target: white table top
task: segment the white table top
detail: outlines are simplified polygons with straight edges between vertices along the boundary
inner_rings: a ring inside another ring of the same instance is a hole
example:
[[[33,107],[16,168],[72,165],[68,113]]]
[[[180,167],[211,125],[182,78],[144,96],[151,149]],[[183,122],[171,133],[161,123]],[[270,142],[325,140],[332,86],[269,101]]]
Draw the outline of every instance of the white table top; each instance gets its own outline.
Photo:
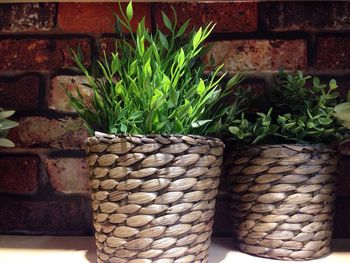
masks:
[[[0,262],[5,263],[71,263],[96,263],[94,237],[64,237],[42,236],[0,236]],[[232,239],[228,238],[213,238],[210,250],[209,263],[231,263],[235,262],[240,263],[277,263],[285,261],[272,260],[251,256],[237,251],[233,245]],[[350,239],[337,239],[333,241],[333,253],[326,257],[311,261],[319,263],[350,263]]]

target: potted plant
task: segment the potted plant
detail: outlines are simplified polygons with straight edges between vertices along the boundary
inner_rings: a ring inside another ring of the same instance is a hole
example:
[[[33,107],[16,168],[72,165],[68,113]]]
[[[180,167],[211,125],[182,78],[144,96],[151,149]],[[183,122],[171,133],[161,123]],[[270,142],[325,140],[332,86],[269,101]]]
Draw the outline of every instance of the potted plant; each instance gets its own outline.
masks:
[[[8,119],[10,117],[16,112],[12,110],[8,110],[6,111],[1,108],[0,109],[0,147],[15,147],[15,144],[11,141],[10,140],[5,138],[7,136],[10,129],[15,127],[18,126],[18,122],[13,121]]]
[[[336,90],[337,86],[335,80],[331,80],[328,85],[322,84],[317,77],[304,76],[301,72],[290,74],[281,72],[261,95],[255,95],[249,90],[237,92],[237,100],[241,102],[241,116],[234,121],[229,129],[233,140],[244,146],[239,150],[234,150],[228,157],[228,176],[231,182],[230,189],[233,203],[232,212],[234,234],[240,249],[245,252],[264,257],[287,260],[301,260],[318,258],[329,253],[332,231],[337,163],[337,151],[330,146],[343,139],[344,129],[334,116],[336,105],[342,101]]]
[[[132,3],[128,3],[125,13],[121,8],[121,17],[116,17],[117,32],[120,36],[116,43],[116,51],[105,55],[103,60],[98,62],[101,77],[93,77],[91,72],[82,64],[82,55],[78,52],[74,56],[76,62],[89,81],[89,86],[94,91],[90,102],[86,102],[77,89],[77,97],[67,92],[71,102],[93,136],[86,140],[91,182],[93,217],[97,249],[98,262],[207,262],[213,218],[224,145],[220,140],[206,136],[228,127],[230,112],[235,111],[235,105],[222,107],[221,99],[230,93],[228,89],[240,81],[239,76],[235,76],[227,82],[227,89],[221,89],[220,82],[225,74],[217,76],[222,67],[204,75],[205,64],[200,60],[206,49],[203,44],[213,29],[212,24],[186,34],[188,21],[177,29],[175,13],[174,24],[163,12],[163,21],[170,33],[166,35],[157,28],[154,34],[150,34],[143,20],[139,23],[136,34],[132,33],[130,22],[133,15]],[[120,27],[126,28],[129,32],[127,36],[121,32]]]

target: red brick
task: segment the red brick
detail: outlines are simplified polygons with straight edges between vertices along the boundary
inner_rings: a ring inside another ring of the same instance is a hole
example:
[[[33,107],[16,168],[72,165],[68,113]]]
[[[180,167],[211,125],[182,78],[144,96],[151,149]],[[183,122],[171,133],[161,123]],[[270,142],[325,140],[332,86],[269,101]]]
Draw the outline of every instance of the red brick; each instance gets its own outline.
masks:
[[[39,98],[40,82],[40,78],[37,76],[28,75],[20,78],[13,78],[0,80],[0,106],[4,108],[19,109],[32,109],[38,107]]]
[[[250,79],[246,79],[239,85],[234,87],[233,90],[237,89],[239,87],[246,89],[251,88],[254,93],[257,94],[262,94],[264,91],[265,86],[265,82],[264,80]],[[226,97],[225,101],[230,104],[232,104],[233,103],[235,99],[235,95],[234,92],[233,92]]]
[[[120,13],[119,8],[117,3],[62,3],[59,4],[57,21],[59,29],[65,32],[80,32],[103,33],[114,33],[114,28],[115,18],[112,12]],[[151,28],[151,12],[150,3],[133,3],[134,14],[134,18],[131,22],[133,30],[136,31],[138,22],[144,17],[146,18],[146,23],[147,27]],[[124,11],[127,4],[122,4]]]
[[[334,223],[334,230],[333,237],[336,238],[350,238],[350,225],[348,219],[349,221],[350,209],[350,197],[337,197],[336,204]]]
[[[316,63],[315,68],[319,69],[327,70],[325,69],[335,70],[350,69],[350,37],[321,37],[317,39],[316,50]]]
[[[307,50],[306,41],[301,39],[295,40],[251,40],[242,40],[220,41],[211,42],[212,47],[205,59],[209,61],[210,57],[213,57],[217,65],[224,64],[224,70],[233,73],[240,71],[276,71],[282,68],[288,70],[307,69]]]
[[[350,30],[350,3],[345,1],[315,1],[311,2],[303,1],[287,1],[281,2],[271,1],[267,1],[260,4],[259,14],[263,25],[270,30],[275,31],[295,31],[299,30],[310,31],[323,31]]]
[[[0,32],[25,32],[48,31],[54,29],[54,23],[56,11],[56,4],[52,3],[28,3],[24,4],[0,4]]]
[[[14,141],[17,147],[48,147],[66,149],[79,149],[83,147],[83,142],[88,136],[87,130],[83,127],[82,120],[72,118],[52,119],[36,116],[22,117],[19,122],[19,126],[11,130],[9,138]]]
[[[21,233],[38,235],[42,234],[53,235],[87,235],[91,234],[90,206],[88,202],[82,198],[76,198],[67,200],[65,199],[44,201],[44,200],[37,201],[25,200],[14,200],[9,198],[1,197],[0,200],[0,233]]]
[[[7,70],[51,70],[74,65],[69,49],[71,48],[76,50],[80,46],[83,51],[85,60],[84,64],[90,64],[90,57],[91,51],[90,44],[88,39],[10,39],[3,40],[0,40],[0,70],[6,71]]]
[[[38,171],[39,158],[32,156],[16,156],[12,157],[4,157],[0,158],[0,191],[6,193],[27,194],[31,194],[36,192],[38,187],[38,177],[39,169]]]
[[[116,50],[116,43],[117,39],[115,38],[102,38],[99,44],[99,57],[102,58],[104,57],[103,52],[105,52],[107,56],[113,52],[114,54]]]
[[[55,159],[48,159],[44,162],[49,176],[49,180],[55,191],[60,193],[67,194],[88,194],[90,189],[89,186],[89,175],[88,166],[85,159],[79,158],[59,158]]]
[[[164,3],[156,3],[156,22],[160,27],[162,29],[166,29],[163,23],[161,11],[165,12],[172,20],[173,12],[170,6],[173,6],[177,14],[178,20],[178,25],[182,25],[186,20],[191,19],[189,29],[202,26],[212,21],[217,24],[213,32],[251,32],[257,30],[257,2],[235,2],[231,1],[227,3],[170,3],[172,4]]]
[[[350,141],[348,140],[340,144],[339,149],[340,149],[340,153],[343,155],[350,156]]]
[[[86,84],[89,82],[85,76],[62,76],[57,76],[52,79],[50,88],[47,99],[48,108],[62,112],[75,112],[75,110],[70,103],[67,95],[65,89],[69,90],[75,96],[77,96],[77,91],[76,93],[77,87],[85,99],[86,105],[91,105],[90,97],[92,96],[92,89],[85,86],[82,84]]]

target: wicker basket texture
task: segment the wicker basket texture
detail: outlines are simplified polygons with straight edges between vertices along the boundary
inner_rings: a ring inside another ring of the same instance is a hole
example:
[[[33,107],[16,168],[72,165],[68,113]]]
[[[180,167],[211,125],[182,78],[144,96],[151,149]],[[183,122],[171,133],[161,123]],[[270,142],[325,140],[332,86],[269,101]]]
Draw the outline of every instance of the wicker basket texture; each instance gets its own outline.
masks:
[[[330,252],[336,183],[337,157],[333,150],[319,146],[295,145],[271,145],[250,147],[235,151],[228,161],[227,171],[230,182],[230,188],[232,204],[231,209],[234,228],[234,235],[240,249],[247,253],[269,258],[288,260],[302,260],[319,258]]]
[[[91,183],[93,216],[97,249],[98,262],[138,263],[207,262],[215,207],[215,200],[218,190],[224,144],[219,139],[197,136],[158,135],[142,136],[121,136],[106,135],[99,137],[90,137],[86,142]]]

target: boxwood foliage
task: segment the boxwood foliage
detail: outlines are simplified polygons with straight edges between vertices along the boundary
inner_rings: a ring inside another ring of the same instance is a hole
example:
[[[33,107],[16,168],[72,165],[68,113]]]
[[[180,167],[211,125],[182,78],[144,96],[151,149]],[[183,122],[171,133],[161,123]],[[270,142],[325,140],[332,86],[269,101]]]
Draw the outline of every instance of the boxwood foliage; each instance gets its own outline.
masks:
[[[158,27],[153,34],[146,28],[144,17],[138,24],[136,33],[132,33],[131,22],[134,14],[131,1],[125,11],[119,6],[121,15],[116,17],[116,32],[119,37],[116,42],[116,51],[109,54],[104,53],[104,58],[97,62],[98,71],[103,75],[99,77],[93,76],[93,70],[87,68],[82,64],[83,59],[82,54],[79,50],[74,53],[74,60],[89,82],[88,87],[92,89],[93,93],[90,104],[85,102],[81,93],[78,89],[76,97],[67,91],[72,105],[83,120],[91,133],[98,131],[114,134],[194,134],[205,135],[213,133],[218,133],[226,129],[236,115],[236,105],[224,105],[222,99],[232,91],[232,87],[241,81],[241,77],[237,74],[228,80],[224,88],[221,84],[223,80],[227,80],[222,70],[222,65],[207,73],[208,65],[201,59],[208,49],[204,42],[212,31],[215,25],[211,23],[204,27],[187,32],[189,21],[178,26],[175,10],[173,23],[166,14],[162,12],[163,22],[167,29],[167,33],[162,32]]]
[[[345,131],[342,123],[337,120],[335,114],[337,105],[343,100],[337,91],[337,82],[333,79],[327,84],[321,83],[318,77],[305,76],[299,71],[293,74],[288,74],[282,70],[274,79],[271,85],[268,85],[263,93],[259,95],[254,94],[251,89],[238,89],[236,93],[236,100],[241,101],[241,115],[232,122],[229,128],[231,134],[231,138],[237,142],[247,144],[288,142],[313,143],[329,143],[341,140]]]

